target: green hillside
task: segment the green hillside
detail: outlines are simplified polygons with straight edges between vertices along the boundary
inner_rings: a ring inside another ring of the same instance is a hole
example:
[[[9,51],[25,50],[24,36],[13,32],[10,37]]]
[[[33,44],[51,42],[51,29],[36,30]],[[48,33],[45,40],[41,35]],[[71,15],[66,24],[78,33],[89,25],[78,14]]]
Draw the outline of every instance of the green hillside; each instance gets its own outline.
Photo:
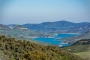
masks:
[[[61,48],[69,52],[79,56],[82,58],[87,59],[85,60],[90,60],[90,39],[82,39],[84,40],[80,40],[73,44],[73,45],[66,47]]]
[[[0,51],[2,51],[4,55],[5,55],[7,59],[5,60],[84,60],[79,57],[75,55],[69,53],[55,46],[46,46],[40,45],[33,43],[29,42],[31,41],[21,40],[15,40],[15,38],[7,38],[3,35],[4,36],[0,36]]]

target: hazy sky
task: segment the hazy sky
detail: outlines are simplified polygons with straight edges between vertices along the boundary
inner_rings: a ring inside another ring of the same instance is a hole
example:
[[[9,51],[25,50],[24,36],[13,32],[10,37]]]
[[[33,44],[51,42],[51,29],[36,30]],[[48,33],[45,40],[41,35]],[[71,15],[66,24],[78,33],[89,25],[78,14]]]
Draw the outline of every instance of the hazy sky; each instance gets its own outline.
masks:
[[[89,19],[90,15],[89,16],[90,12],[90,8],[89,3],[90,5],[89,0],[1,0],[2,2],[0,4],[0,9],[1,7],[0,14],[1,12],[0,16],[1,20],[0,18],[0,23],[7,24],[18,24],[33,23],[37,23],[46,22],[50,22],[64,20],[72,22],[90,22],[90,17]]]

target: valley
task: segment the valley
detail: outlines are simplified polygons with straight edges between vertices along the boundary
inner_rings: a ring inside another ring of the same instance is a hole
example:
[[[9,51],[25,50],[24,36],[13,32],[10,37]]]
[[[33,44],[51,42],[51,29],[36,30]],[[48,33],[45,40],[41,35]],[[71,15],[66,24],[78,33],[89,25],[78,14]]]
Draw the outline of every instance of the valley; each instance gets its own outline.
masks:
[[[88,0],[0,0],[0,60],[90,60],[90,1]]]
[[[4,38],[6,39],[11,38],[9,39],[15,38],[16,40],[14,41],[28,41],[26,42],[30,41],[31,45],[33,42],[34,46],[36,44],[42,46],[54,46],[64,50],[72,54],[80,56],[79,59],[80,57],[83,58],[85,60],[89,60],[90,58],[89,59],[90,47],[89,49],[90,45],[90,40],[89,42],[90,36],[90,27],[89,25],[90,23],[73,23],[65,21],[60,21],[58,22],[47,22],[39,24],[32,24],[26,25],[28,24],[21,25],[17,25],[13,24],[7,25],[0,24],[0,36],[4,35],[8,38]],[[55,59],[57,60],[58,59],[64,59],[60,57],[61,56],[56,54],[58,53],[55,53],[56,56],[60,56],[57,58],[57,57],[52,59],[56,60]],[[16,57],[14,56],[9,59],[16,59]],[[31,53],[30,51],[30,55],[32,53],[36,53],[33,51]],[[50,57],[46,57],[48,58],[44,58],[47,59],[52,58]],[[6,53],[4,50],[4,54]],[[5,55],[8,60],[9,58],[8,59],[6,55]],[[72,58],[68,58],[68,60],[70,59]],[[27,60],[26,56],[25,59]],[[74,29],[78,28],[77,29],[77,30]],[[33,49],[35,48],[36,50],[35,46]],[[43,54],[42,51],[41,54]],[[63,26],[65,25],[66,27]],[[12,53],[14,52],[9,52]],[[5,44],[7,44],[6,42]],[[7,51],[9,51],[8,49]],[[20,59],[22,59],[21,57]],[[41,50],[41,47],[40,48]],[[18,57],[17,58],[18,60]],[[65,58],[66,60],[66,57]]]

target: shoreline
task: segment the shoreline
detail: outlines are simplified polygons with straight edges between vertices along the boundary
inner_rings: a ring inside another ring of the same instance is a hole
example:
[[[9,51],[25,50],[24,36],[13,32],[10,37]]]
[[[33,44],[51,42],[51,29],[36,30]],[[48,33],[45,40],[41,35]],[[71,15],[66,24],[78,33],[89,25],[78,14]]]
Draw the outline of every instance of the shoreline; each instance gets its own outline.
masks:
[[[56,38],[54,37],[58,35],[61,34],[78,34],[79,35],[81,33],[61,33],[57,34],[53,34],[56,35],[53,37],[35,37],[37,36],[33,37],[34,36],[30,37],[26,37],[29,38]],[[61,36],[60,38],[62,38]]]

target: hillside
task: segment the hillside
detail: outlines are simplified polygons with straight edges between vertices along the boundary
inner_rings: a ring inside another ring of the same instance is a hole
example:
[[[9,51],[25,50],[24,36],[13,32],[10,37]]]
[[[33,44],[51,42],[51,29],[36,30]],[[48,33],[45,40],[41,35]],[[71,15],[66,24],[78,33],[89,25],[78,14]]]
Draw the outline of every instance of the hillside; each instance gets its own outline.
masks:
[[[81,40],[80,40],[74,43],[73,45],[85,45],[90,44],[90,39],[83,39]]]
[[[48,43],[44,43],[40,41],[33,40],[33,38],[38,37],[51,37],[52,35],[53,34],[48,34],[45,32],[37,31],[39,32],[35,31],[29,30],[21,25],[11,24],[7,26],[7,25],[0,24],[0,37],[1,35],[5,35],[9,38],[12,37],[13,39],[13,37],[18,40],[21,40],[19,39],[24,40],[28,40],[34,43],[37,43],[43,45],[48,45]]]
[[[79,23],[75,23],[62,20],[63,21],[51,22],[45,22],[38,24],[24,24],[23,26],[31,30],[42,31],[50,33],[83,33],[89,30],[90,28],[90,23],[86,22]]]
[[[64,50],[61,49],[55,46],[44,46],[33,43],[29,42],[31,41],[21,40],[15,40],[15,38],[7,38],[3,35],[4,36],[0,36],[0,50],[4,52],[2,53],[5,54],[7,58],[10,58],[5,60],[84,60],[82,59],[81,58],[77,56],[64,51]]]
[[[57,40],[63,40],[63,42],[67,42],[71,44],[72,44],[80,40],[85,39],[90,39],[90,30],[88,30],[88,31],[84,33],[77,36],[70,37],[59,39]]]
[[[81,40],[80,40],[76,42],[72,45],[67,47],[66,47],[61,48],[69,52],[79,56],[87,60],[90,60],[90,39],[83,39]]]
[[[0,30],[10,30],[10,28],[8,26],[1,24],[0,25]]]
[[[13,36],[18,39],[24,39],[28,38],[41,37],[47,37],[51,36],[51,35],[44,32],[42,32],[38,31],[40,32],[29,30],[21,25],[9,25],[9,26],[1,24],[0,27],[0,35],[3,35],[4,34],[8,37],[13,37]]]
[[[62,47],[68,50],[67,51],[74,53],[78,52],[82,52],[90,50],[88,49],[90,46],[90,39],[83,39],[81,40],[80,40],[76,42],[70,46],[66,47]],[[70,47],[70,51],[69,49]]]
[[[90,23],[88,22],[75,23],[67,21],[61,20],[63,21],[49,22],[45,22],[38,24],[25,24],[21,25],[13,24],[6,25],[0,24],[0,31],[4,30],[5,32],[5,33],[9,34],[6,32],[10,32],[10,34],[14,35],[11,33],[15,32],[14,36],[16,34],[17,35],[18,34],[22,34],[18,36],[23,36],[23,35],[27,37],[52,37],[52,34],[66,33],[77,33],[82,34],[88,31],[89,29],[90,31]],[[17,33],[20,32],[21,31],[21,33]],[[23,30],[23,34],[22,32]],[[3,32],[2,34],[4,34]]]

